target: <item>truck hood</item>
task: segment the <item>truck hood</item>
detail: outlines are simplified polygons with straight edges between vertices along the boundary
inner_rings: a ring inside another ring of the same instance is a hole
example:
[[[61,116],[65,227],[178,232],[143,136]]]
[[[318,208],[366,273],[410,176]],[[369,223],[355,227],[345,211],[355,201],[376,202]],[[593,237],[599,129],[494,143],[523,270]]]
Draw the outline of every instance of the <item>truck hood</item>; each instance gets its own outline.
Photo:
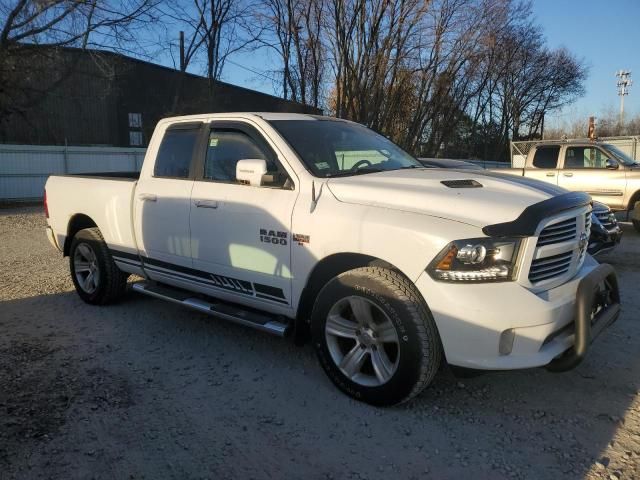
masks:
[[[543,182],[486,171],[427,168],[399,170],[328,179],[327,186],[334,196],[342,202],[408,211],[453,220],[480,227],[515,220],[526,207],[566,192],[564,189]],[[471,188],[461,188],[449,182],[449,186],[441,182],[466,181],[473,180],[482,186]]]

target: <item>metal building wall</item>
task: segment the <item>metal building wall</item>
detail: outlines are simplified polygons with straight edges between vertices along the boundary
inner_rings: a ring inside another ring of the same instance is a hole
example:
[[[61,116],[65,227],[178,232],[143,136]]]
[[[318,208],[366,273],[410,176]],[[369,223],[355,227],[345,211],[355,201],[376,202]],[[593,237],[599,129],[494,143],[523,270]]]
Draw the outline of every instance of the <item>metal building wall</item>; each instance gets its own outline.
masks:
[[[139,171],[142,165],[145,149],[141,148],[97,147],[72,147],[17,145],[6,145],[0,144],[0,201],[20,201],[37,200],[42,198],[45,183],[49,175],[60,174],[88,173],[122,171]]]

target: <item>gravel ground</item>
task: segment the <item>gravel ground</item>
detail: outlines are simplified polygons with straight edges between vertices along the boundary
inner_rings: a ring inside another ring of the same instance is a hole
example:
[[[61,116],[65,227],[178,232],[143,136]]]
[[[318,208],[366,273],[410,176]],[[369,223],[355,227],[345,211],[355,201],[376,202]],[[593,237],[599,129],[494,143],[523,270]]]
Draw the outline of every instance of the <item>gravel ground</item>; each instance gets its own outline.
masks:
[[[123,303],[109,307],[86,306],[73,291],[66,262],[50,247],[43,233],[45,222],[39,208],[0,209],[0,479],[25,478],[140,478],[155,479],[246,478],[367,479],[388,478],[545,478],[640,478],[640,326],[637,322],[640,302],[635,291],[640,280],[640,236],[626,225],[622,247],[605,259],[616,266],[621,282],[624,311],[617,323],[599,338],[586,361],[574,371],[555,375],[542,370],[492,373],[469,379],[456,379],[445,367],[434,384],[416,399],[398,408],[378,409],[354,401],[336,391],[317,364],[310,346],[296,348],[290,342],[132,293]]]

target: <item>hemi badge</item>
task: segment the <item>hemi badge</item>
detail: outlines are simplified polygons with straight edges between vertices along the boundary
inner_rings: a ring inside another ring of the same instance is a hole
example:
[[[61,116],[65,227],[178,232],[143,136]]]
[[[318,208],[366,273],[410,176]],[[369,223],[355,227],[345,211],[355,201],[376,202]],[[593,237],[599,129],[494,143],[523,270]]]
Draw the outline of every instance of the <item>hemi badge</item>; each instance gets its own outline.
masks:
[[[297,244],[302,245],[304,243],[310,243],[310,235],[296,234],[294,232],[293,237],[293,241],[299,243]]]

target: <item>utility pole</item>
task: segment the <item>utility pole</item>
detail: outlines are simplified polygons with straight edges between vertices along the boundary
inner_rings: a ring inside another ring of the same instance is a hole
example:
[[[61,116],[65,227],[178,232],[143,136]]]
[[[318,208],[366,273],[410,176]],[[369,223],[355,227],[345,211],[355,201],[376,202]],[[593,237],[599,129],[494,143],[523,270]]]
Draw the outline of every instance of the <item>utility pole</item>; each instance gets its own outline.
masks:
[[[185,44],[184,31],[180,31],[179,34],[179,41],[180,63],[180,69],[181,73],[186,71],[185,58]]]
[[[620,97],[620,126],[624,125],[623,124],[624,118],[624,96],[629,94],[628,88],[632,85],[632,81],[630,77],[632,71],[620,70],[616,73],[616,77],[618,77],[617,86],[618,88],[617,93]]]

